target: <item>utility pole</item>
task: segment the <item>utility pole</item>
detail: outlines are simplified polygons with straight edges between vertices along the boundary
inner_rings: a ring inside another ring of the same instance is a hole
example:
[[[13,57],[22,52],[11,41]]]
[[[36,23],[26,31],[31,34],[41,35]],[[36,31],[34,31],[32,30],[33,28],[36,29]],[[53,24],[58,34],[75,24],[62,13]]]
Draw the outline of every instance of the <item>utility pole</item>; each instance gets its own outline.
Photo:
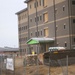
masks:
[[[53,0],[54,12],[54,21],[55,33],[55,42],[54,46],[57,46],[57,42],[56,33],[56,13],[55,4],[55,0]]]
[[[36,24],[37,36],[38,38],[38,19],[37,14],[38,16],[37,11],[37,0],[35,0],[35,4],[36,12]]]
[[[35,0],[35,4],[36,14],[36,26],[37,34],[36,35],[38,39],[38,19],[37,14],[38,16],[37,11],[37,0]],[[39,51],[38,46],[36,46],[37,48],[37,75],[39,75],[39,63],[38,59]]]

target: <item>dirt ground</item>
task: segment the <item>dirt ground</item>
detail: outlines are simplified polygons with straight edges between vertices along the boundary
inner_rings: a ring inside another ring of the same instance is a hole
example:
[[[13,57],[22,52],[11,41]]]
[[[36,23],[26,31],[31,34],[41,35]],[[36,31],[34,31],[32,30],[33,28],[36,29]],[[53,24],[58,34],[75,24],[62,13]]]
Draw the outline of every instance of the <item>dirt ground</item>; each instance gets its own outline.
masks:
[[[33,65],[28,66],[24,66],[23,63],[23,59],[25,58],[16,58],[15,61],[15,71],[11,72],[13,71],[5,71],[1,72],[4,73],[1,75],[49,75],[49,71],[50,73],[50,75],[67,75],[66,72],[67,74],[67,67],[66,66],[60,67],[50,67],[50,68],[49,70],[49,66],[43,65],[35,65],[31,66]],[[75,65],[72,65],[68,66],[68,75],[74,75],[75,75]]]
[[[41,65],[37,66],[29,66],[25,68],[18,68],[16,69],[16,73],[18,73],[18,75],[25,75],[23,74],[30,75],[49,75],[49,66]],[[63,73],[66,74],[67,72],[67,70],[65,66],[63,67],[64,71],[64,73],[61,67],[50,67],[50,74],[53,75],[63,75]],[[68,75],[75,75],[75,65],[72,65],[68,67]]]
[[[15,73],[13,72],[9,72],[8,70],[7,74],[6,73],[2,75],[48,75],[49,75],[49,66],[42,65],[38,66],[34,66],[36,65],[32,66],[27,66],[26,68],[24,67],[19,67],[15,69]],[[63,75],[67,75],[66,72],[67,71],[65,65],[63,68],[63,71],[61,67],[50,67],[50,75]],[[72,65],[68,67],[68,75],[75,75],[75,65]]]

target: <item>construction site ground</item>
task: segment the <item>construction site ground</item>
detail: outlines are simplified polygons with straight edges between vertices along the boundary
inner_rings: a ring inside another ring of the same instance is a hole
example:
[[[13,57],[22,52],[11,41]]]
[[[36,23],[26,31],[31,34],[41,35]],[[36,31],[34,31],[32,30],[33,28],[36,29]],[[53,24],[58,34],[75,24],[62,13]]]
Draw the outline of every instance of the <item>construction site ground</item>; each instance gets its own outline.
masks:
[[[15,74],[13,73],[15,72],[7,72],[7,74],[3,74],[3,75],[49,75],[49,67],[44,65],[39,65],[39,68],[37,70],[37,66],[29,66],[25,68],[24,67],[20,67],[16,68],[15,73]],[[63,72],[61,68],[61,67],[51,67],[50,70],[50,75],[63,75],[63,73],[65,73],[64,75],[66,74],[66,68],[67,67],[63,67],[65,69],[64,72]],[[75,65],[72,65],[68,67],[68,75],[75,75]]]
[[[50,75],[63,75],[64,74],[65,75],[67,73],[67,69],[66,65],[62,67],[58,66],[60,67],[50,67],[50,72],[49,70],[49,66],[45,65],[37,65],[33,64],[35,65],[30,65],[24,66],[23,63],[23,59],[25,59],[20,57],[19,59],[18,56],[15,60],[15,69],[12,73],[12,71],[7,71],[9,70],[2,71],[2,75],[49,75],[49,71],[50,73]],[[75,75],[75,64],[68,66],[68,75]]]

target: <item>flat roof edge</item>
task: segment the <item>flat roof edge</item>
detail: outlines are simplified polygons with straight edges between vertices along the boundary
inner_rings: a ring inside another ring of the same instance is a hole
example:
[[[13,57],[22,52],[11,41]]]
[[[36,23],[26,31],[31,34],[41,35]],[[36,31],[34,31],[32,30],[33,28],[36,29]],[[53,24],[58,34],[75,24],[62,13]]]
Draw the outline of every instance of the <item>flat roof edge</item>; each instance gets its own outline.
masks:
[[[24,1],[24,3],[27,3],[31,1],[32,0],[28,0]]]
[[[23,9],[19,11],[16,13],[14,14],[18,14],[17,15],[23,12],[28,10],[28,8],[24,8],[26,9]]]

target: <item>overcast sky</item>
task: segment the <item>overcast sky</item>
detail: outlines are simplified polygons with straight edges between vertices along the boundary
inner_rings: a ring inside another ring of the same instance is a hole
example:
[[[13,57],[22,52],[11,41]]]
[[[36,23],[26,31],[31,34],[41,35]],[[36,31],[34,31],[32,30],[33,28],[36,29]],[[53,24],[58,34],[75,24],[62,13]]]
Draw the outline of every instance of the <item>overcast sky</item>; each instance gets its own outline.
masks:
[[[6,47],[4,46],[13,47],[18,47],[18,26],[17,15],[15,15],[15,13],[25,8],[26,6],[27,5],[23,2],[26,0],[0,0],[0,47]]]

